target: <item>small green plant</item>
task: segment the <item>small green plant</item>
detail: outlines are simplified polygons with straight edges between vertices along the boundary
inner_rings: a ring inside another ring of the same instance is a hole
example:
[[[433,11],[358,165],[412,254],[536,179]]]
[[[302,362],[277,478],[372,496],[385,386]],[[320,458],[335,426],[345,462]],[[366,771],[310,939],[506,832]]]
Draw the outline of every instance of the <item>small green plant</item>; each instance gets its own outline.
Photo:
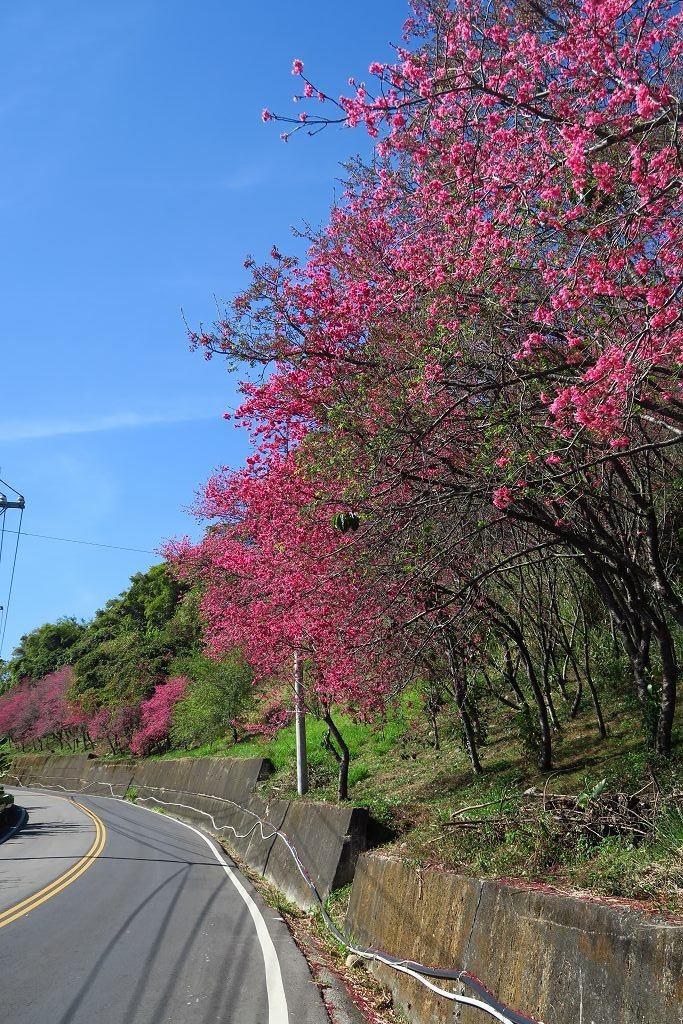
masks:
[[[126,791],[124,795],[124,799],[133,803],[135,803],[138,797],[139,793],[138,788],[134,786],[129,786]]]
[[[592,801],[598,798],[602,794],[606,787],[608,779],[604,778],[594,786],[589,789],[587,785],[577,798],[577,804],[579,808],[584,808]]]
[[[527,704],[523,704],[516,716],[517,734],[524,750],[526,754],[535,758],[538,754],[540,739],[540,731],[538,723],[532,714],[531,710]]]
[[[332,891],[325,902],[325,908],[330,917],[339,928],[343,928],[351,893],[351,883]]]
[[[661,849],[662,853],[669,853],[683,860],[683,807],[679,804],[672,803],[664,808],[655,823],[652,843]]]

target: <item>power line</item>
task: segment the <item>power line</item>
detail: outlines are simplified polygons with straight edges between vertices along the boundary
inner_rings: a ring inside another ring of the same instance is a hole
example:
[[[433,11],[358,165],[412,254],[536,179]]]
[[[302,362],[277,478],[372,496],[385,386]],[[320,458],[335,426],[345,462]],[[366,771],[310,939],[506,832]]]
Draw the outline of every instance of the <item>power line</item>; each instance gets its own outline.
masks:
[[[0,513],[0,517],[2,518],[2,531],[0,535],[0,568],[2,564],[2,558],[4,545],[5,527],[5,516],[6,510],[3,509]]]
[[[139,553],[143,553],[152,555],[158,553],[148,549],[142,549],[98,542],[93,542],[77,539],[44,535],[23,531],[21,536],[75,544]],[[7,529],[6,532],[11,533],[17,533],[18,531]]]
[[[0,536],[0,569],[2,565],[2,561],[4,545],[5,529],[5,517],[6,511],[4,508],[0,513],[0,517],[2,520],[2,530]],[[0,606],[0,630],[2,630],[2,635],[4,635],[4,606]],[[0,645],[0,656],[2,649]]]
[[[22,497],[18,491],[17,491],[10,485],[5,481],[1,479],[0,480],[0,484],[7,488],[20,498]]]
[[[21,531],[21,526],[23,518],[24,509],[22,508],[20,513],[19,530],[10,532],[16,532],[17,536],[9,589],[7,604],[5,609],[2,633],[0,641],[0,657],[1,659],[4,643],[5,633],[8,619],[11,601],[14,578],[16,566],[19,542]],[[4,516],[3,518],[3,526],[4,524]]]

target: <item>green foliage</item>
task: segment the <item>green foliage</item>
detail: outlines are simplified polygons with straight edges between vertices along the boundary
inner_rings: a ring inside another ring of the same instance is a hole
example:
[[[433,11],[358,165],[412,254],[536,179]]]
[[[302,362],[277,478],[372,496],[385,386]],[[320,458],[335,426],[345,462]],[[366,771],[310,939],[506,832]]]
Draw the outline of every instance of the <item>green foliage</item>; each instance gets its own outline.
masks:
[[[110,628],[115,632],[142,632],[148,634],[165,630],[176,611],[183,589],[167,570],[166,564],[162,563],[151,567],[146,573],[138,573],[131,578],[131,586],[116,598],[110,599],[102,610],[98,611],[92,624],[98,630]]]
[[[200,653],[174,659],[171,668],[171,674],[185,676],[190,679],[191,683],[184,697],[175,707],[171,729],[171,743],[178,747],[194,747],[224,736],[229,732],[234,743],[237,738],[237,723],[253,700],[252,673],[244,661],[237,653],[227,656],[219,661],[211,659]]]
[[[343,512],[335,514],[332,518],[332,523],[333,527],[342,533],[357,530],[360,524],[360,519],[358,515],[352,512]]]
[[[198,599],[184,591],[168,572],[164,563],[132,577],[129,589],[107,603],[87,626],[71,652],[76,678],[72,694],[98,706],[137,702],[148,697],[156,684],[168,677],[170,660],[175,656],[187,655],[197,647],[201,630],[198,612]]]
[[[606,687],[611,689],[615,692],[623,693],[625,689],[624,684],[625,679],[630,673],[624,657],[619,651],[615,651],[611,643],[604,642],[602,648],[594,647],[594,658],[597,679]],[[598,633],[597,642],[601,639]]]
[[[325,907],[329,915],[340,930],[344,929],[345,921],[351,894],[351,882],[336,889],[331,892],[325,901]]]
[[[24,676],[36,680],[72,662],[74,653],[86,630],[86,626],[74,618],[62,618],[53,623],[48,623],[21,637],[19,645],[13,652],[12,658],[5,667],[9,685],[14,687]]]
[[[660,814],[655,826],[654,841],[664,855],[669,855],[683,860],[683,805],[670,801],[665,803]]]
[[[597,799],[604,791],[607,785],[607,778],[602,778],[596,785],[586,789],[578,796],[577,801],[578,806],[584,808],[593,800]]]
[[[76,680],[73,691],[75,695],[95,694],[98,705],[111,705],[136,702],[147,697],[165,673],[166,658],[164,649],[157,639],[138,632],[122,632],[112,636],[94,631],[88,634],[87,645],[82,646],[75,664]]]
[[[539,725],[530,708],[527,704],[523,704],[516,714],[517,733],[523,749],[529,757],[535,757],[538,750],[540,735]]]
[[[24,638],[10,663],[0,663],[0,692],[17,689],[5,704],[4,724],[18,746],[43,750],[46,734],[32,735],[31,729],[38,716],[38,706],[27,699],[22,706],[22,695],[17,688],[26,676],[26,694],[65,666],[71,668],[69,690],[59,692],[59,705],[49,704],[54,733],[49,733],[50,747],[63,746],[66,735],[74,751],[80,746],[109,743],[114,754],[126,747],[137,727],[141,704],[169,679],[169,668],[174,658],[191,658],[199,649],[202,627],[199,611],[200,594],[190,592],[173,578],[164,563],[132,577],[130,587],[99,610],[87,625],[70,618],[42,626]],[[76,717],[77,728],[59,726],[55,714],[62,720]],[[237,713],[239,704],[233,692],[232,705]],[[26,718],[29,709],[33,720]]]

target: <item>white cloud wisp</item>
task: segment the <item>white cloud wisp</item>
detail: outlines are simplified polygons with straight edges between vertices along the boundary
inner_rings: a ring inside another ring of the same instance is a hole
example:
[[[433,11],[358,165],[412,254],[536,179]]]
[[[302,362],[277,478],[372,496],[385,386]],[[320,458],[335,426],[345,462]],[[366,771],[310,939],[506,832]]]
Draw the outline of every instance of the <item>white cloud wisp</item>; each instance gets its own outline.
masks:
[[[151,426],[206,421],[220,418],[220,412],[192,413],[181,413],[176,412],[153,412],[149,413],[123,412],[85,418],[80,420],[18,420],[0,421],[0,443],[8,443],[36,439],[43,439],[61,436],[141,428]]]

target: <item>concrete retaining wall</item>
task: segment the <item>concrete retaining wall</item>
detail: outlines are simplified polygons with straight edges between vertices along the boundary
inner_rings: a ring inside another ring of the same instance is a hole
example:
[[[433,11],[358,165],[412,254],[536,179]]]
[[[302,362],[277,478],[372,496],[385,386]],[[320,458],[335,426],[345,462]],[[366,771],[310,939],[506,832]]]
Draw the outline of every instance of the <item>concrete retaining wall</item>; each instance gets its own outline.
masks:
[[[433,966],[463,969],[475,975],[506,1004],[549,1024],[683,1024],[683,928],[618,907],[490,881],[481,881],[431,869],[407,867],[396,859],[365,853],[358,861],[346,926],[358,942]],[[376,971],[413,1022],[482,1024],[483,1014],[433,995],[413,980],[381,966]],[[451,989],[473,995],[466,988]]]
[[[206,758],[110,764],[82,755],[67,758],[39,755],[16,760],[14,770],[24,785],[40,784],[73,791],[123,795],[132,786],[140,796],[187,806],[169,808],[175,815],[213,831],[214,825],[230,825],[238,834],[222,831],[239,856],[303,907],[314,904],[282,838],[273,836],[268,823],[283,831],[294,845],[323,899],[335,888],[354,879],[346,929],[360,943],[433,966],[465,970],[475,975],[504,1003],[549,1024],[683,1024],[683,928],[620,907],[423,868],[407,867],[399,859],[361,852],[366,845],[367,811],[356,808],[301,801],[262,801],[257,788],[271,766],[264,760]],[[385,968],[374,968],[414,1024],[483,1024],[482,1012],[449,1003],[405,976]]]
[[[84,755],[69,756],[35,755],[16,759],[12,771],[23,786],[39,785],[92,794],[122,796],[132,787],[147,807],[168,803],[170,813],[212,832],[215,826],[240,857],[303,908],[314,907],[315,899],[301,876],[283,839],[273,834],[271,825],[283,831],[295,848],[322,898],[352,879],[358,854],[366,848],[367,810],[305,801],[262,801],[256,787],[273,770],[268,760],[259,758],[247,759],[206,757],[159,761],[134,761],[112,764]]]

